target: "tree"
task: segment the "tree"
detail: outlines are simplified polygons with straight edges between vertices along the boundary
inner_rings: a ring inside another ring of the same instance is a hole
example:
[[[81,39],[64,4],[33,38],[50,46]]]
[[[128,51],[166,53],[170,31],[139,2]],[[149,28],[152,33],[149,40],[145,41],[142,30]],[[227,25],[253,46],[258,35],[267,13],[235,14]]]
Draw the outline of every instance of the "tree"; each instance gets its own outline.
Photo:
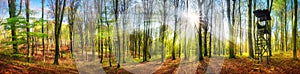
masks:
[[[75,20],[76,13],[79,5],[78,3],[77,5],[78,1],[79,0],[70,0],[69,8],[68,12],[68,16],[69,28],[69,32],[70,34],[69,35],[70,39],[69,37],[70,41],[70,50],[72,51],[70,51],[73,56],[73,28]]]
[[[152,20],[151,20],[153,12],[153,7],[152,9],[153,4],[153,0],[142,0],[143,7],[144,11],[143,10],[144,14],[144,18],[143,16],[144,19],[143,21],[144,27],[144,37],[143,35],[144,42],[142,43],[144,43],[143,47],[144,45],[143,50],[143,62],[149,61],[148,60],[147,56],[149,56],[150,59],[151,57],[150,53],[149,55],[150,52],[148,52],[149,47],[150,49],[151,41],[151,36],[150,36],[152,31],[151,31],[150,27]]]
[[[239,33],[240,31],[239,35],[240,41],[239,48],[240,46],[239,50],[240,48],[239,52],[240,50],[240,55],[242,55],[242,45],[241,40],[243,39],[242,36],[242,29],[241,25],[242,27],[241,21],[242,23],[241,16],[242,16],[241,13],[241,0],[238,0],[239,4],[238,5],[239,19]]]
[[[167,0],[163,0],[163,14],[162,12],[163,16],[162,14],[163,18],[163,24],[162,24],[160,29],[161,43],[162,43],[161,48],[161,58],[162,56],[161,62],[164,62],[164,60],[165,54],[164,56],[165,52],[163,51],[165,51],[164,47],[165,49],[164,45],[165,46],[164,40],[165,42],[165,35],[167,24],[166,23],[167,15],[166,6]]]
[[[42,0],[42,33],[44,33],[44,0]],[[45,63],[45,41],[43,36],[42,38],[42,42],[43,50],[42,55],[43,53],[43,59]]]
[[[273,4],[273,0],[271,0],[271,6],[270,4],[270,0],[267,0],[267,7],[269,10],[271,14],[271,12]],[[271,42],[272,44],[271,40],[272,42],[271,37],[269,37],[269,41],[270,39],[269,44],[270,48],[269,51],[269,55],[272,56],[272,49],[271,51],[272,47],[271,49],[272,45]],[[269,31],[271,30],[272,25],[270,23],[269,26],[270,30]],[[271,33],[268,35],[271,36]],[[268,22],[270,21],[265,21]],[[276,37],[275,38],[276,40]]]
[[[214,3],[212,1],[208,1],[210,2],[203,5],[207,5],[204,7],[208,7],[206,8],[205,11],[204,15],[207,15],[205,16],[203,16],[202,20],[204,20],[201,22],[205,23],[201,26],[203,28],[204,32],[204,56],[208,56],[208,50],[207,43],[208,45],[207,40],[207,36],[210,24],[209,21],[208,12],[209,12],[208,8],[209,10],[208,6],[209,7],[211,7],[211,3]]]
[[[252,14],[251,16],[252,10],[252,0],[249,0],[248,3],[248,37],[249,41],[248,39],[249,45],[248,44],[249,48],[249,56],[250,58],[254,58],[253,49],[252,35],[252,19],[251,21],[252,17]]]
[[[98,36],[98,52],[99,50],[98,55],[101,55],[99,56],[100,58],[100,63],[102,63],[103,59],[103,44],[102,39],[100,34],[101,30],[102,23],[103,21],[102,14],[103,0],[98,1],[100,0],[95,0],[95,3],[98,3],[94,5],[96,5],[96,6],[98,14],[97,16],[98,18],[97,22],[98,28],[97,26],[98,30],[98,34],[97,32]],[[99,53],[100,52],[102,53]]]
[[[108,54],[109,60],[109,66],[112,67],[112,58],[111,53],[112,55],[111,41],[110,35],[108,35],[107,40],[108,38],[107,45],[108,43],[109,56]],[[107,10],[108,10],[106,4],[106,0],[104,0],[104,6],[105,14],[104,12],[105,16],[105,22],[107,26],[108,30],[107,28],[108,33],[110,33],[110,24],[109,24]]]
[[[175,10],[174,8],[175,16],[174,14],[175,20],[174,18],[175,22],[175,25],[174,23],[175,27],[173,39],[173,43],[172,56],[172,60],[176,60],[175,51],[175,47],[177,34],[177,30],[178,18],[177,12],[178,13],[179,0],[174,0],[174,2]]]
[[[199,27],[197,31],[198,35],[199,45],[199,51],[198,49],[199,55],[198,53],[199,57],[198,55],[198,61],[202,61],[203,60],[202,49],[202,32],[201,27],[203,24],[204,23],[199,23]],[[197,0],[198,2],[198,8],[203,8],[202,7],[202,6],[204,2],[204,1]],[[202,13],[201,9],[199,10],[200,14],[199,12],[200,16]],[[200,19],[201,19],[201,18],[200,17]]]
[[[235,0],[233,0],[233,9],[232,13],[233,11],[232,16],[232,21],[230,24],[230,0],[227,0],[227,13],[228,21],[229,25],[228,23],[229,27],[230,33],[230,41],[229,42],[230,46],[229,50],[231,51],[229,51],[230,55],[229,58],[235,58],[234,49],[234,42],[233,37],[234,33],[233,35],[233,29],[235,21],[234,14],[235,4]]]
[[[28,55],[28,62],[30,62],[31,56],[30,51],[30,47],[29,38],[30,40],[29,31],[30,33],[29,24],[30,26],[29,21],[29,16],[30,12],[29,14],[30,10],[29,8],[30,0],[26,0],[26,5],[25,3],[26,7],[26,19],[27,25],[26,23],[27,29],[26,27],[27,33],[26,32],[27,36],[27,49],[28,53],[27,51]]]
[[[212,28],[213,23],[212,25],[213,20],[213,16],[214,10],[213,12],[214,8],[214,1],[213,1],[210,9],[211,9],[210,23],[210,31],[209,44],[210,45],[209,48],[209,57],[213,56],[211,55],[212,49],[211,51],[212,47],[212,36],[213,26]]]
[[[298,1],[296,0],[294,0],[295,5],[294,6],[294,20],[293,33],[293,42],[294,40],[293,45],[294,43],[293,48],[293,59],[297,60],[298,59],[297,56],[297,21],[298,17],[297,19],[298,15],[297,12],[298,14],[297,8],[298,10]]]
[[[55,23],[55,56],[54,63],[52,64],[58,65],[59,65],[58,59],[59,57],[60,46],[59,48],[60,42],[59,43],[60,38],[61,26],[62,24],[64,13],[66,2],[66,0],[55,0],[55,7],[52,7],[53,11],[54,9]],[[51,4],[54,4],[52,0],[51,0]]]
[[[16,18],[21,14],[22,8],[22,0],[20,0],[20,6],[19,4],[20,8],[19,6],[19,11],[17,14],[16,4],[16,0],[8,0],[9,14],[9,18],[11,19]],[[11,27],[11,31],[12,41],[13,43],[12,44],[14,51],[14,53],[19,53],[18,49],[18,45],[17,42],[13,42],[17,40],[16,33],[16,22],[12,22],[14,23],[10,23]]]
[[[126,37],[127,22],[126,18],[127,12],[128,9],[130,4],[128,3],[132,0],[122,0],[122,5],[121,3],[122,7],[121,12],[122,17],[122,21],[123,27],[122,25],[123,30],[122,28],[123,32],[122,37],[123,38],[122,45],[122,49],[123,47],[122,52],[123,50],[122,55],[122,60],[124,64],[126,62],[125,59],[126,56],[125,55],[126,51],[124,50],[127,50],[127,44],[128,46],[127,42],[128,44]]]
[[[118,20],[119,8],[118,10],[119,6],[118,8],[119,2],[120,1],[116,0],[115,5],[115,11],[114,9],[115,15],[115,20],[116,28],[117,32],[116,30],[117,34],[117,47],[116,51],[117,49],[118,61],[117,68],[120,68],[120,59],[121,61],[120,56],[121,58],[120,53],[120,39],[119,26]]]
[[[288,34],[287,29],[287,0],[284,0],[285,8],[284,12],[285,12],[284,16],[285,20],[284,25],[285,23],[284,27],[285,25],[285,44],[284,42],[285,46],[285,50],[287,53],[287,45],[288,47],[287,42],[288,38],[287,40],[288,35],[286,34]]]
[[[184,27],[185,32],[184,30],[185,33],[184,40],[184,51],[183,49],[184,53],[184,59],[188,59],[187,52],[187,29],[188,21],[187,19],[186,24]],[[189,4],[189,0],[186,0],[186,12],[188,13]],[[188,16],[189,16],[189,14],[185,14]],[[164,8],[165,8],[165,7],[164,6]]]

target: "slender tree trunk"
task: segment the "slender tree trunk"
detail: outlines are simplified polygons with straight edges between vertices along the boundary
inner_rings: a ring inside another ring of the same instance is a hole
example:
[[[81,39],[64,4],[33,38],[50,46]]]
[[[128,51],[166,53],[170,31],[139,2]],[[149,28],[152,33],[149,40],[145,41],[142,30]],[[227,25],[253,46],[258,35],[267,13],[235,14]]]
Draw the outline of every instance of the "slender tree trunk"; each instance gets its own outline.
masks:
[[[63,0],[63,3],[59,3],[59,0],[56,0],[55,5],[55,54],[54,63],[52,64],[59,65],[58,59],[59,57],[59,51],[60,49],[59,47],[60,43],[59,45],[60,35],[62,22],[64,13],[64,9],[66,4],[66,0]],[[63,4],[63,7],[62,8],[58,8],[62,5],[59,4]],[[61,12],[58,11],[62,10],[61,11]]]
[[[239,0],[239,6],[238,7],[239,11],[238,9],[239,13],[239,28],[240,34],[239,38],[240,36],[240,41],[239,45],[240,49],[239,47],[240,55],[242,55],[242,38],[243,40],[242,35],[242,29],[241,25],[242,27],[241,21],[242,23],[241,19],[241,15],[242,17],[241,12],[241,0]]]
[[[30,13],[29,12],[30,8],[29,10],[30,0],[26,0],[26,22],[29,22],[25,25],[27,26],[26,31],[27,29],[27,44],[28,58],[28,62],[31,62],[31,58],[30,49],[30,41],[29,43],[30,38],[29,34],[30,30],[29,25],[30,27],[29,20],[29,15]]]
[[[161,56],[162,57],[161,62],[164,62],[164,59],[165,55],[164,57],[165,51],[164,53],[165,49],[164,50],[165,46],[164,42],[165,38],[165,35],[166,25],[167,27],[166,22],[166,4],[167,0],[163,0],[163,18],[162,31],[160,32],[162,32],[161,36],[162,34],[162,40],[161,44],[162,42],[161,49],[161,53],[162,51]]]
[[[42,32],[44,35],[44,0],[42,0]],[[45,63],[45,39],[43,35],[42,40],[43,51],[42,52],[43,56],[43,60]]]
[[[210,21],[211,19],[210,23],[211,21],[210,28],[210,32],[209,45],[210,45],[209,48],[209,57],[211,57],[212,45],[212,35],[213,31],[212,33],[213,29],[212,31],[213,27],[212,28],[213,23],[212,25],[213,19],[213,14],[214,10],[213,12],[214,8],[214,0],[212,3],[213,5],[211,7],[211,16],[209,17],[211,17]]]
[[[198,34],[199,47],[199,51],[198,49],[199,55],[198,53],[199,57],[198,55],[198,61],[202,61],[203,60],[202,47],[202,32],[201,27],[202,29],[202,25],[203,24],[199,23],[199,27],[197,32]],[[202,13],[202,10],[201,9],[204,2],[204,1],[197,0],[198,2],[198,8],[200,8],[200,9],[199,13],[200,11],[199,15],[203,14]],[[200,16],[199,19],[202,19]]]
[[[253,52],[257,51],[256,50],[256,39],[254,38],[258,35],[256,35],[256,31],[255,31],[257,28],[256,24],[256,20],[255,16],[251,14],[252,17],[254,17],[250,19],[252,19],[252,25],[251,23],[252,27],[252,32],[251,30],[252,35],[252,39],[253,43],[252,48],[253,46]],[[252,12],[256,10],[256,9],[257,3],[256,5],[257,1],[258,0],[253,0],[253,11]],[[254,56],[255,58],[255,53]]]
[[[9,18],[14,18],[20,15],[22,8],[22,0],[20,0],[20,6],[19,4],[20,8],[19,11],[16,15],[17,8],[16,10],[16,0],[8,0],[7,3],[8,1],[9,13]],[[10,24],[11,26],[11,31],[12,41],[16,41],[17,40],[16,33],[16,23],[12,23]],[[14,53],[19,53],[18,48],[18,44],[15,42],[13,42],[12,47],[13,45]]]
[[[121,50],[123,51],[122,54],[122,62],[125,63],[126,61],[125,60],[125,56],[126,58],[125,53],[127,51],[125,51],[127,47],[127,42],[125,37],[126,35],[126,25],[125,21],[126,17],[125,18],[126,14],[127,4],[126,5],[127,0],[123,0],[122,10],[121,14],[122,12],[122,21],[123,27],[122,25],[123,31],[122,39],[123,37],[122,46],[123,49]]]
[[[280,52],[281,54],[284,50],[284,34],[285,24],[284,26],[285,23],[283,21],[284,16],[283,18],[284,12],[283,13],[284,10],[280,12],[281,16],[280,17],[280,24],[283,24],[281,25],[280,26],[280,37],[281,41],[280,39],[281,52]]]
[[[120,52],[121,54],[120,49],[120,36],[119,29],[118,16],[119,12],[118,14],[119,11],[118,10],[119,6],[118,8],[118,2],[119,4],[118,0],[116,0],[115,13],[115,19],[116,23],[115,21],[116,27],[117,32],[116,30],[117,34],[117,51],[118,59],[117,63],[118,61],[117,68],[120,68],[120,63],[121,59]]]
[[[173,39],[173,43],[172,56],[172,60],[176,60],[175,52],[176,46],[175,48],[176,44],[175,46],[176,42],[177,34],[177,30],[178,18],[177,13],[179,4],[179,0],[175,0],[174,2],[175,10],[174,9],[175,15],[175,27]]]
[[[287,42],[288,38],[287,40],[288,35],[286,34],[288,34],[287,29],[288,28],[287,25],[287,2],[288,1],[284,0],[285,2],[285,23],[284,21],[285,25],[285,50],[287,53],[287,47],[288,47]]]
[[[98,36],[98,55],[100,58],[100,63],[104,62],[103,61],[103,45],[104,41],[103,43],[101,36],[101,31],[102,21],[103,23],[102,18],[102,10],[103,0],[97,1],[99,0],[94,0],[98,2],[95,2],[99,5],[97,5],[98,11],[98,17],[99,15],[98,20],[98,34],[97,32]]]
[[[230,46],[229,50],[231,51],[229,51],[230,55],[229,58],[235,58],[234,49],[234,45],[233,34],[234,36],[233,29],[235,21],[234,16],[235,2],[235,0],[233,0],[233,8],[232,19],[232,23],[230,23],[230,0],[227,0],[227,14],[228,20],[230,27],[229,25],[230,33],[230,41],[229,39]]]
[[[207,56],[208,55],[207,48],[207,35],[208,31],[207,33],[208,30],[206,25],[206,27],[204,30],[204,56]],[[207,25],[208,25],[209,24],[205,24]]]
[[[31,45],[32,43],[31,52],[32,58],[34,56],[35,50],[34,51],[35,45],[35,41],[34,37],[31,37],[32,41]],[[34,28],[33,31],[34,33]]]
[[[269,49],[269,55],[272,56],[272,43],[271,45],[272,42],[271,37],[271,33],[268,35],[270,36],[269,39],[270,40],[269,43],[270,48]],[[269,6],[270,4],[270,0],[267,0],[267,5],[270,12],[271,13],[273,2],[273,0],[271,0],[271,6]],[[271,31],[272,25],[268,23],[270,30],[268,31]],[[275,35],[275,39],[276,41],[276,37]],[[271,21],[266,21],[269,22]]]
[[[293,34],[293,39],[294,43],[293,50],[293,57],[296,61],[298,59],[297,54],[297,37],[298,39],[297,34],[297,21],[298,17],[297,19],[298,14],[296,13],[298,13],[297,8],[298,10],[298,1],[296,0],[294,0],[295,5],[294,6],[294,14],[295,12],[294,17],[294,21]]]
[[[202,39],[201,34],[202,36],[201,29],[200,27],[198,32],[199,36],[198,38],[199,42],[199,51],[198,49],[199,52],[198,61],[202,61],[203,60],[202,49]]]
[[[252,17],[252,14],[251,16],[252,10],[252,0],[249,0],[248,3],[248,37],[249,41],[248,39],[249,45],[248,44],[249,48],[249,56],[250,58],[254,58],[253,49],[253,45],[252,38],[253,40],[252,35],[252,19],[251,21]]]
[[[111,58],[112,53],[111,46],[111,42],[110,35],[108,35],[107,42],[109,53],[108,51],[109,55],[108,53],[109,61],[109,66],[112,67],[112,56]],[[108,30],[107,28],[108,33],[110,33],[110,25],[108,21],[108,17],[107,19],[108,15],[107,13],[108,12],[104,12],[105,16],[105,20],[107,25]],[[106,4],[106,0],[104,0],[104,10],[106,11],[107,9]]]
[[[70,51],[73,58],[73,29],[74,25],[75,17],[77,10],[77,5],[75,4],[76,2],[76,0],[72,0],[70,3],[70,8],[68,14],[69,12],[68,16],[69,26],[69,31],[70,35],[69,33],[70,45]]]

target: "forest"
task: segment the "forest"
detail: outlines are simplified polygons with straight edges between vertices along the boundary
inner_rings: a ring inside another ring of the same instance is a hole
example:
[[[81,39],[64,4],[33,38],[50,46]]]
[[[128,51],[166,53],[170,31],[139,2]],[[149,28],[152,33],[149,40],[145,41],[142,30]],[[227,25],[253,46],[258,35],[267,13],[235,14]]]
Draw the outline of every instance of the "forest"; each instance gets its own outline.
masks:
[[[300,60],[298,60],[300,47],[300,31],[299,8],[300,0],[0,0],[0,74],[202,74],[204,73],[213,74],[295,74],[300,73]]]

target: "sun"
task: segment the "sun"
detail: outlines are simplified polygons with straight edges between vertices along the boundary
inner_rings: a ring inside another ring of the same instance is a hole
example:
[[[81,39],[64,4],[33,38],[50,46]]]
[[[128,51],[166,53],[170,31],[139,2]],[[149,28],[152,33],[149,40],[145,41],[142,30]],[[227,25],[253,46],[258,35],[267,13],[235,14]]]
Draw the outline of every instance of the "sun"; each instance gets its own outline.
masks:
[[[187,29],[184,31],[186,31],[184,35],[183,33],[183,36],[187,36],[185,37],[190,38],[195,37],[197,29],[196,31],[196,28],[199,27],[199,17],[200,17],[196,10],[192,9],[188,9],[188,12],[187,10],[183,10],[181,13],[182,21],[186,23],[182,25],[184,25],[184,29]]]
[[[189,24],[198,24],[199,22],[199,17],[201,17],[197,14],[192,12],[189,12],[187,15],[187,17]]]
[[[193,25],[199,23],[199,16],[200,18],[199,14],[198,14],[193,10],[189,9],[189,11],[186,11],[185,9],[184,13],[183,11],[181,15],[182,15],[185,20],[189,25]]]

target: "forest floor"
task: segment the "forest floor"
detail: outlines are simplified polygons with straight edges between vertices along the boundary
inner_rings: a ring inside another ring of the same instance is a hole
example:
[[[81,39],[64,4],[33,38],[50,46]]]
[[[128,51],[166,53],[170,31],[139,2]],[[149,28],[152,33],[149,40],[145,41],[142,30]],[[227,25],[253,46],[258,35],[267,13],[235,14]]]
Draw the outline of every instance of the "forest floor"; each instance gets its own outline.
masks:
[[[72,60],[68,54],[65,55],[61,58],[59,60],[60,65],[53,65],[53,58],[55,57],[51,57],[49,56],[54,56],[54,52],[55,51],[51,50],[45,54],[47,56],[44,61],[40,50],[32,59],[32,62],[30,63],[27,62],[26,54],[15,54],[11,55],[12,51],[6,49],[2,46],[0,49],[0,74],[76,74],[79,72],[78,71],[75,64],[73,58]],[[260,72],[254,70],[254,60],[244,56],[237,56],[237,58],[233,59],[231,59],[225,58],[224,62],[221,69],[221,74],[226,74],[230,73],[237,74],[235,73],[242,74],[248,73],[251,74],[255,74],[259,73],[268,74],[291,74],[300,73],[300,60],[296,61],[292,59],[292,52],[286,52],[284,53],[274,53],[270,60],[270,62],[268,66],[265,61],[261,66],[260,71]],[[180,59],[174,60],[167,59],[162,65],[162,66],[155,71],[154,74],[173,74],[178,72],[179,62],[180,64]],[[195,73],[200,74],[205,73],[207,67],[209,63],[209,61],[208,57],[204,57],[205,60],[200,62],[196,62],[196,66],[197,68]],[[106,73],[111,74],[131,74],[131,73],[122,68],[117,70],[116,66],[110,67],[103,66],[103,70],[104,69]],[[68,51],[67,46],[66,46],[61,49],[63,51],[69,52]],[[21,49],[20,53],[26,53],[26,49]],[[299,59],[300,58],[300,54],[298,54]]]

